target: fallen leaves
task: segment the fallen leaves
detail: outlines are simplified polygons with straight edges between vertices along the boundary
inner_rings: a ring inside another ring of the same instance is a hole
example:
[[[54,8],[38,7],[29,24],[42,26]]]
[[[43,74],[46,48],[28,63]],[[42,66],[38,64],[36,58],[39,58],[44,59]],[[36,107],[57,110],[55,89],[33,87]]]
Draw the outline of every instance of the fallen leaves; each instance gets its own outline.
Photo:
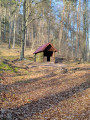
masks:
[[[34,63],[30,64],[26,62],[25,62],[24,66],[25,65],[29,64],[29,67],[26,69],[28,70],[19,68],[17,73],[12,72],[12,73],[7,72],[3,72],[1,78],[2,79],[4,79],[0,81],[1,82],[0,89],[0,106],[3,110],[1,111],[2,115],[0,117],[5,118],[7,117],[15,119],[26,120],[85,120],[83,119],[89,120],[89,111],[90,89],[87,85],[89,84],[90,77],[90,73],[89,66],[85,65],[70,66],[65,68],[66,73],[62,73],[62,69],[60,70],[58,66],[53,65],[47,66],[49,65],[44,64],[38,67],[38,64],[35,64],[35,67],[31,67],[34,66]],[[15,61],[17,62],[16,66],[17,68],[17,65],[22,67],[20,61]]]

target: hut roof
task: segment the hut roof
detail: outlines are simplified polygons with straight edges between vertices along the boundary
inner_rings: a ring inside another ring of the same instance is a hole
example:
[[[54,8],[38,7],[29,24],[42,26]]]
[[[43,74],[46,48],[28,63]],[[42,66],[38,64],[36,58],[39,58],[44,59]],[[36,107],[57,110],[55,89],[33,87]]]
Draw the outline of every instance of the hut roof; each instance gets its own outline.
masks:
[[[43,45],[38,48],[34,53],[34,54],[44,51],[50,44],[53,49],[53,51],[57,52],[56,48],[50,43],[47,43]]]

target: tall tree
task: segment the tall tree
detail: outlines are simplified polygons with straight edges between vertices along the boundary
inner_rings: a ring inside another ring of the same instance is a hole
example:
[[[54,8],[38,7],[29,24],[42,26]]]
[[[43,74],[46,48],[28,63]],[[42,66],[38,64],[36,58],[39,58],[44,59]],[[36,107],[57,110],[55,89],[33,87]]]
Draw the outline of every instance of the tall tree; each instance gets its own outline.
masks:
[[[26,0],[24,0],[23,5],[23,15],[22,28],[22,38],[21,47],[20,60],[24,59],[24,49],[25,39],[25,35],[26,23]]]

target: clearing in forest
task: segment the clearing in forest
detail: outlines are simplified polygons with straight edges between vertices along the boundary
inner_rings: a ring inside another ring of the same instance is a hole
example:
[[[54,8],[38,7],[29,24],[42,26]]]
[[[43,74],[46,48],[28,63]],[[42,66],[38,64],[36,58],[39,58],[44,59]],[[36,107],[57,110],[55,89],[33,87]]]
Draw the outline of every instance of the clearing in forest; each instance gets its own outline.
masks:
[[[32,57],[29,57],[28,59],[21,61],[18,60],[18,52],[14,52],[17,53],[13,58],[12,54],[14,50],[11,51],[11,54],[6,55],[8,56],[3,55],[4,50],[1,50],[0,61],[0,109],[1,107],[0,118],[2,119],[10,117],[14,119],[15,120],[17,117],[17,120],[89,120],[90,109],[90,95],[90,64],[75,64],[77,63],[69,64],[62,64],[56,63],[58,64],[48,63],[35,63],[32,61]],[[8,49],[7,52],[9,52]]]

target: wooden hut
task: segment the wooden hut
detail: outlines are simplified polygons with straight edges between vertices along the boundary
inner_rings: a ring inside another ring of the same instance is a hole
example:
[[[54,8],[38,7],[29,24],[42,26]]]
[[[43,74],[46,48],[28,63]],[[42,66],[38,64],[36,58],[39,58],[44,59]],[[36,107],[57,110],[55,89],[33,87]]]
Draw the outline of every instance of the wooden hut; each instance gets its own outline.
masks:
[[[50,43],[47,43],[43,45],[38,48],[34,53],[34,61],[37,62],[55,62],[55,52],[57,52],[56,48]]]

